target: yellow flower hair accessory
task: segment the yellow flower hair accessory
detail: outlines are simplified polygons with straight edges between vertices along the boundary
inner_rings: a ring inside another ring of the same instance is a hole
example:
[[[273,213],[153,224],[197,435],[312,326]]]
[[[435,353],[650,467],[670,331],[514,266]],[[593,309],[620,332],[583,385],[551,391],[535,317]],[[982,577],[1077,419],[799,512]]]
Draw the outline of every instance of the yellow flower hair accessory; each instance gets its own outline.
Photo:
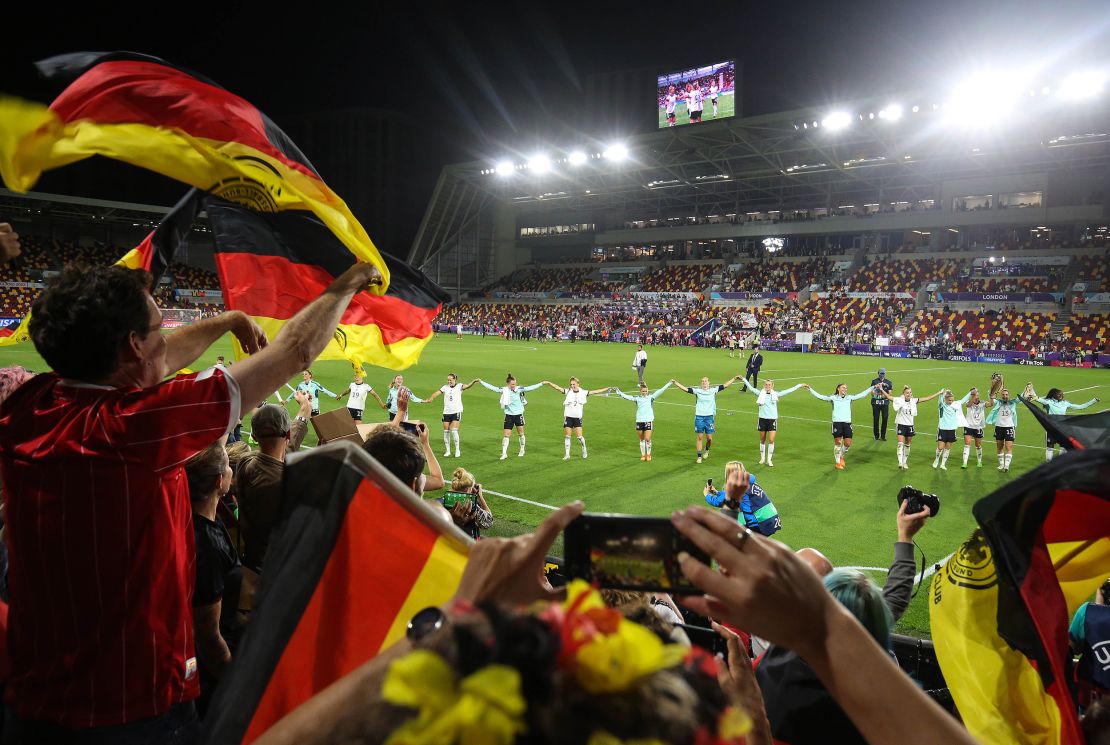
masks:
[[[653,632],[624,618],[620,612],[606,606],[600,595],[582,580],[575,580],[567,586],[568,596],[564,604],[551,606],[540,616],[560,634],[561,648],[558,664],[560,668],[571,671],[582,688],[593,695],[624,691],[641,678],[681,663],[686,653],[685,647],[665,643]]]
[[[416,650],[394,662],[389,668],[381,689],[383,699],[392,704],[418,710],[418,715],[401,726],[386,741],[386,745],[448,745],[456,742],[489,745],[510,745],[526,729],[523,717],[526,707],[521,691],[520,672],[506,665],[491,665],[477,671],[456,683],[454,673],[441,657],[427,650]]]

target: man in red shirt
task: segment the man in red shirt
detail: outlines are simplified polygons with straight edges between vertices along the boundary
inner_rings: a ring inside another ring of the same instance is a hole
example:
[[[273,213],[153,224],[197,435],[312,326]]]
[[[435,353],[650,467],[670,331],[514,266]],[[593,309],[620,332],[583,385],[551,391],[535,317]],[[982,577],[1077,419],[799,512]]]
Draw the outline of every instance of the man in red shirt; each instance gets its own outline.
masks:
[[[149,292],[150,275],[121,267],[67,268],[34,303],[30,333],[37,350],[55,372],[39,375],[20,386],[0,408],[0,475],[3,479],[9,553],[11,675],[6,694],[14,742],[190,743],[198,734],[193,701],[199,692],[191,614],[195,551],[184,462],[235,426],[242,413],[241,401],[261,401],[311,362],[325,347],[354,293],[379,280],[374,268],[359,263],[338,278],[320,297],[287,322],[272,344],[247,316],[235,310],[162,335],[161,314]],[[231,371],[217,368],[163,382],[169,372],[191,365],[212,343],[230,331],[250,355]]]

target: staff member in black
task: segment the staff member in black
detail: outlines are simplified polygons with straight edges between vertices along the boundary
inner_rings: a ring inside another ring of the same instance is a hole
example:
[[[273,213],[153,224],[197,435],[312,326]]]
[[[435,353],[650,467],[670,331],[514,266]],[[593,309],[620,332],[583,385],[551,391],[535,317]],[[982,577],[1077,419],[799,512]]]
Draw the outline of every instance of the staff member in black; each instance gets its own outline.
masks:
[[[751,381],[753,387],[758,388],[758,375],[763,362],[763,357],[759,350],[759,344],[754,344],[752,353],[747,361],[745,378]]]
[[[883,396],[878,390],[874,390],[871,399],[871,403],[873,415],[873,432],[875,440],[886,440],[886,434],[889,410],[889,400]],[[872,380],[871,384],[873,388],[880,387],[889,394],[893,388],[893,384],[886,376],[886,368],[878,368],[878,378]]]

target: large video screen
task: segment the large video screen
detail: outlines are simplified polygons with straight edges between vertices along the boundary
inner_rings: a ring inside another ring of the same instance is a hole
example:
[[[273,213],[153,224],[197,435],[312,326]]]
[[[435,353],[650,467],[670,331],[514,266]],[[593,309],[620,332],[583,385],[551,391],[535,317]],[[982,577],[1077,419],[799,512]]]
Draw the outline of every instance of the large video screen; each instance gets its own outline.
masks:
[[[725,61],[706,66],[680,71],[658,76],[658,114],[659,128],[663,128],[711,121],[733,116],[736,110],[735,99],[735,61]]]

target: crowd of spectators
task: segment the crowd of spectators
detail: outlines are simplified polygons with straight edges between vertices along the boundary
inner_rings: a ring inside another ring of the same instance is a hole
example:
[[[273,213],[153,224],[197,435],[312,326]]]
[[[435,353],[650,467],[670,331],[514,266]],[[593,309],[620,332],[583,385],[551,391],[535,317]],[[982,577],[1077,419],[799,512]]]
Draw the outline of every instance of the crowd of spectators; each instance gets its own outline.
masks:
[[[1001,350],[1030,350],[1049,337],[1049,331],[1056,318],[1056,314],[1051,314],[1011,310],[999,312],[991,311],[984,313],[969,311],[923,310],[917,312],[907,325],[916,337],[931,339],[944,337],[949,340],[958,341],[966,346],[982,349]]]
[[[829,272],[829,262],[824,259],[811,259],[803,262],[791,262],[767,260],[751,262],[742,266],[735,272],[726,271],[722,287],[723,291],[744,292],[796,292],[817,282]]]
[[[1110,353],[1110,316],[1105,313],[1095,314],[1073,313],[1062,331],[1059,343],[1071,350],[1086,352],[1097,352]]]
[[[723,269],[721,263],[708,263],[706,264],[673,264],[653,271],[644,277],[640,285],[641,291],[650,292],[702,292],[710,282],[710,277]]]
[[[925,282],[943,282],[955,276],[961,267],[961,262],[948,259],[896,259],[876,258],[862,266],[841,282],[831,284],[829,290],[840,289],[849,292],[916,292]]]

